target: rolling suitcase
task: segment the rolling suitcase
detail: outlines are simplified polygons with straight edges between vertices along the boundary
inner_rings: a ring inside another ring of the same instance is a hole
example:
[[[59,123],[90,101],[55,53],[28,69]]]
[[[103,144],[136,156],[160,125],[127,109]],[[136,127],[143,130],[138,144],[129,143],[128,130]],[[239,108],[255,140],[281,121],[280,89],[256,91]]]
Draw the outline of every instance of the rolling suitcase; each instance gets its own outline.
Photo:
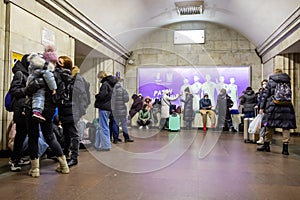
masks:
[[[172,131],[179,131],[180,129],[180,115],[175,113],[171,115],[170,114],[169,121],[169,130]]]
[[[259,138],[259,134],[256,133],[254,134],[249,133],[248,129],[249,125],[253,120],[255,118],[244,118],[244,142],[247,143],[256,143],[256,140],[257,142]]]

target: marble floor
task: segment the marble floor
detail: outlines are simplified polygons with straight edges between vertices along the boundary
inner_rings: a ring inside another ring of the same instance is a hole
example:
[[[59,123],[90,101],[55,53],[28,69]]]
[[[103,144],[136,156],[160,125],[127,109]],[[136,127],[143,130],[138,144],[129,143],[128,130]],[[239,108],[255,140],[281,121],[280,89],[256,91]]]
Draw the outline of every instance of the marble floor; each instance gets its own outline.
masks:
[[[71,168],[70,174],[64,175],[55,172],[56,162],[49,159],[42,159],[40,169],[41,177],[33,178],[27,175],[30,166],[24,166],[21,172],[9,172],[8,158],[0,158],[1,169],[0,180],[0,189],[1,199],[56,200],[60,199],[69,200],[92,199],[111,200],[214,200],[264,199],[279,200],[300,199],[300,138],[296,136],[291,139],[289,156],[282,156],[281,151],[280,135],[275,135],[275,139],[272,144],[270,153],[256,151],[257,144],[245,143],[242,134],[236,133],[209,131],[205,133],[201,130],[182,130],[178,132],[160,131],[155,129],[143,130],[131,128],[129,133],[135,141],[134,143],[123,143],[113,144],[110,152],[100,152],[91,147],[87,149],[80,149],[79,165]]]

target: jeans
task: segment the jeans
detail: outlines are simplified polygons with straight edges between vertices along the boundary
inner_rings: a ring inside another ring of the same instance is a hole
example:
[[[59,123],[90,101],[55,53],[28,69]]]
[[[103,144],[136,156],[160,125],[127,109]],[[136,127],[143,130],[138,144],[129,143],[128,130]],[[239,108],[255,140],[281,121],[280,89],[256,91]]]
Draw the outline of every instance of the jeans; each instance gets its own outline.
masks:
[[[127,119],[125,115],[124,117],[115,117],[115,120],[118,126],[119,123],[121,123],[122,131],[123,131],[123,135],[125,140],[130,139],[128,133],[127,123]]]
[[[255,116],[255,112],[253,111],[246,111],[248,112],[244,112],[245,118],[254,118]]]
[[[109,118],[109,124],[110,134],[110,138],[112,137],[114,141],[117,141],[119,137],[119,128],[118,124],[116,120],[113,116],[112,113]]]
[[[96,132],[95,147],[95,148],[99,149],[101,146],[101,149],[110,149],[111,147],[110,135],[109,122],[110,111],[100,110],[99,108],[99,121],[98,128]]]

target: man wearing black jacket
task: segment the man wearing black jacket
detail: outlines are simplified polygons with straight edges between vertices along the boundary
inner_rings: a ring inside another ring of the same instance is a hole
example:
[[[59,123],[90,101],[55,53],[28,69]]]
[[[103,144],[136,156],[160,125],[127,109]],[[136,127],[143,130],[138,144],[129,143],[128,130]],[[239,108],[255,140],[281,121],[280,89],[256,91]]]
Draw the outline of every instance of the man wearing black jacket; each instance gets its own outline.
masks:
[[[25,116],[23,111],[25,104],[26,100],[26,96],[24,90],[26,86],[27,78],[29,74],[28,73],[29,62],[27,60],[28,54],[23,56],[21,61],[17,61],[12,69],[14,76],[9,90],[13,98],[13,102],[12,106],[13,110],[13,119],[16,124],[16,134],[14,142],[14,146],[10,162],[11,166],[10,167],[11,171],[21,171],[21,165],[28,164],[31,162],[29,161],[25,161],[21,159],[21,154],[24,141],[28,133],[26,125],[26,121]]]

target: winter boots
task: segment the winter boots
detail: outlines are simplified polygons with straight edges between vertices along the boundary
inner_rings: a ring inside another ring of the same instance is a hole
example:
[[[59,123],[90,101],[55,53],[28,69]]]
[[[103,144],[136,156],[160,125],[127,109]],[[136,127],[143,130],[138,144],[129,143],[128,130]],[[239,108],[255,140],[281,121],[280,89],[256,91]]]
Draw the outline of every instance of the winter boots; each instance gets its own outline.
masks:
[[[39,177],[40,176],[39,167],[39,158],[35,158],[37,159],[31,160],[31,169],[29,171],[29,175],[35,178]]]
[[[66,159],[65,155],[62,156],[57,158],[59,162],[59,164],[56,170],[56,171],[64,174],[68,174],[69,173],[69,169]]]
[[[288,148],[288,143],[283,143],[283,147],[282,154],[285,155],[289,155]]]
[[[270,152],[270,142],[263,142],[265,143],[261,146],[257,148],[257,151],[263,151]],[[282,152],[283,155],[289,155],[288,148],[288,143],[283,143],[283,147]]]
[[[259,137],[261,138],[255,143],[260,144],[264,144],[264,138],[263,137]]]
[[[270,145],[269,147],[270,143],[271,142],[263,142],[265,143],[261,146],[257,148],[257,151],[263,151],[270,152]]]

